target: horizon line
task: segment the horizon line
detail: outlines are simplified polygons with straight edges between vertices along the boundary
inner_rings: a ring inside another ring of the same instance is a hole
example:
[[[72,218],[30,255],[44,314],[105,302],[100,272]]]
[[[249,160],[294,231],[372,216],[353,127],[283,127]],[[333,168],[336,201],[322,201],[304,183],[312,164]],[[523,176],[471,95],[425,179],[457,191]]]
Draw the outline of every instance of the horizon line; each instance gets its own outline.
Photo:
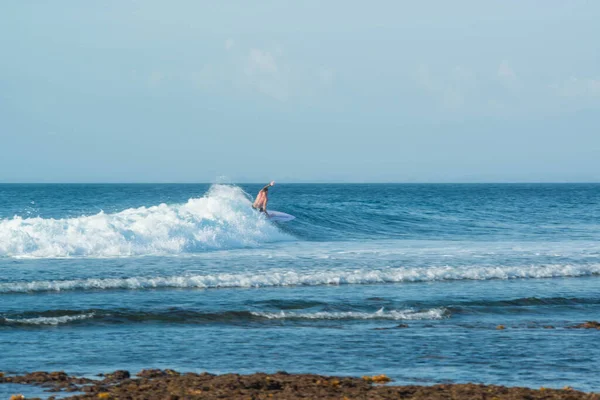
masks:
[[[276,185],[301,185],[305,184],[320,185],[363,185],[367,184],[378,185],[394,184],[403,185],[409,185],[413,184],[420,185],[458,185],[463,184],[467,185],[484,184],[600,184],[600,181],[458,181],[454,182],[418,181],[376,181],[372,182],[366,181],[333,181],[329,182],[321,181],[290,181],[292,182],[280,181]],[[224,185],[262,185],[266,181],[248,182],[176,182],[161,181],[157,182],[143,181],[136,182],[132,181],[125,181],[121,182],[117,181],[97,182],[70,181],[66,182],[55,181],[47,182],[6,182],[0,181],[0,185],[137,185],[150,185],[154,184],[159,185],[215,185],[219,184]]]

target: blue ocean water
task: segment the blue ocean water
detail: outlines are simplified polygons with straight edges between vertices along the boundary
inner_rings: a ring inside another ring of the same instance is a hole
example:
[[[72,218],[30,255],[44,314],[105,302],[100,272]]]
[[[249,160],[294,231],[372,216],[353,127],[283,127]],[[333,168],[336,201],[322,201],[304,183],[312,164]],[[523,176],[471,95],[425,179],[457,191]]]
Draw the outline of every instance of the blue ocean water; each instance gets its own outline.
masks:
[[[87,376],[116,369],[169,368],[185,371],[233,372],[286,371],[360,376],[385,373],[400,384],[432,384],[442,382],[476,382],[537,387],[573,387],[583,390],[600,390],[597,379],[600,331],[568,328],[587,320],[600,320],[600,184],[499,184],[455,185],[383,184],[329,185],[279,184],[270,190],[269,208],[296,215],[296,220],[278,226],[251,209],[248,194],[255,195],[261,185],[134,185],[0,185],[0,370],[11,373],[56,369]]]

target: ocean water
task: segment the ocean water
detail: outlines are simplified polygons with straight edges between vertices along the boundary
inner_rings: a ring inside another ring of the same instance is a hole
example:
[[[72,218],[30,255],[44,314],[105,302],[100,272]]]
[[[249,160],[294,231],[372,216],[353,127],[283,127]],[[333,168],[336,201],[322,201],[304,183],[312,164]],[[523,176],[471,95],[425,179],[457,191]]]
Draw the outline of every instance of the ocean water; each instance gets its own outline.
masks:
[[[600,331],[568,328],[587,320],[600,320],[600,184],[499,184],[455,185],[383,184],[329,185],[279,184],[271,189],[269,208],[295,215],[298,219],[278,226],[252,210],[247,193],[254,196],[261,185],[135,185],[0,185],[0,370],[11,374],[53,369],[86,376],[118,369],[171,368],[183,371],[236,372],[240,373],[285,371],[359,376],[385,373],[399,384],[432,384],[442,382],[474,382],[535,387],[571,387],[599,392],[598,369]]]

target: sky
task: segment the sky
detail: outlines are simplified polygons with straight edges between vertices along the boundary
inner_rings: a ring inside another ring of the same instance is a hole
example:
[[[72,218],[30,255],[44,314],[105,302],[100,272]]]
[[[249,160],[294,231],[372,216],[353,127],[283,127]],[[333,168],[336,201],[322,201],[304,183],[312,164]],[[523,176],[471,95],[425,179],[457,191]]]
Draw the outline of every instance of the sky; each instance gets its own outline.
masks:
[[[334,182],[599,182],[600,176],[600,2],[575,0],[401,1],[183,1],[127,0],[79,1],[22,0],[0,2],[0,182]]]

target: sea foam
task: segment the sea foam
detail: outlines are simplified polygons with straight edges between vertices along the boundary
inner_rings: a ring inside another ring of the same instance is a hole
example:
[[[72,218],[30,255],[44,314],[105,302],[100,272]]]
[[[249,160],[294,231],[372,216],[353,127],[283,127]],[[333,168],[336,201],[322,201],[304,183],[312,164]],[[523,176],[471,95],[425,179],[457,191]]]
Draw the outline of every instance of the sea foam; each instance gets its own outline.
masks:
[[[7,323],[14,324],[39,325],[57,325],[69,323],[74,321],[83,320],[89,319],[94,317],[94,313],[88,313],[90,314],[71,315],[67,315],[55,317],[45,317],[23,318],[16,319],[6,318],[2,319]]]
[[[194,288],[205,289],[228,288],[256,288],[263,287],[337,285],[352,284],[378,284],[435,281],[470,280],[558,278],[600,275],[600,263],[589,265],[555,265],[486,267],[478,266],[410,268],[362,269],[352,270],[316,270],[298,271],[277,269],[264,271],[250,272],[146,277],[112,278],[96,278],[65,280],[51,280],[4,282],[0,283],[0,293],[20,293],[45,291],[90,290],[176,288]]]
[[[443,308],[439,308],[417,311],[412,309],[400,310],[392,310],[386,311],[383,307],[377,311],[373,313],[352,311],[338,312],[327,312],[327,311],[307,313],[303,312],[291,312],[281,311],[277,313],[259,312],[252,312],[253,315],[269,319],[302,319],[319,320],[323,319],[328,320],[349,320],[354,319],[367,320],[371,319],[380,320],[435,320],[444,318],[448,312]]]
[[[213,185],[204,197],[190,199],[186,204],[170,205],[164,204],[148,207],[133,208],[112,214],[101,212],[95,215],[64,219],[26,218],[17,217],[0,220],[0,257],[56,258],[61,257],[120,257],[144,255],[169,255],[199,252],[209,250],[257,246],[261,243],[293,239],[250,208],[250,202],[239,187],[223,185]]]

